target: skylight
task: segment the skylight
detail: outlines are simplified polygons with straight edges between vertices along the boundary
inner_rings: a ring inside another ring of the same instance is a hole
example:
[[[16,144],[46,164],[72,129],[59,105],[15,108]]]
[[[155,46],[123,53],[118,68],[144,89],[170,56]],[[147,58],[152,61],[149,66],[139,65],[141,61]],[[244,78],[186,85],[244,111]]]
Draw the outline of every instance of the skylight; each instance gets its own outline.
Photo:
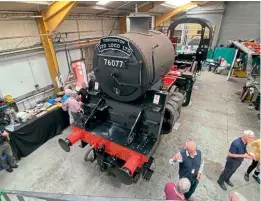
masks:
[[[161,5],[168,7],[174,8],[179,7],[180,7],[187,4],[191,2],[192,1],[186,0],[170,0],[166,1],[162,4]]]

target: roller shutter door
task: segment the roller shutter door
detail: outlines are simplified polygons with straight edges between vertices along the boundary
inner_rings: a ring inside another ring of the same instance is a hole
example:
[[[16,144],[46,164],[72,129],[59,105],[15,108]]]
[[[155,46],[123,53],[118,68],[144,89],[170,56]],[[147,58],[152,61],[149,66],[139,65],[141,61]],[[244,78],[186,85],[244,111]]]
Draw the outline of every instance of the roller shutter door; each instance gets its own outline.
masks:
[[[251,2],[245,1],[243,2],[227,2],[226,8],[221,27],[219,35],[218,44],[226,44],[227,40],[248,39],[259,39],[260,37],[260,2]]]

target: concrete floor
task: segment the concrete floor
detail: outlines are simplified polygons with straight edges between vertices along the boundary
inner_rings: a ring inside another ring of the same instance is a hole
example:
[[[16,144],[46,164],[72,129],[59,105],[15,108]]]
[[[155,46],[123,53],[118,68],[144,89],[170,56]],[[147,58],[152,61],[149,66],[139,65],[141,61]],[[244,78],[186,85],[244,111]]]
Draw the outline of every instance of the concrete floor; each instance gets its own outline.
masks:
[[[98,170],[96,164],[86,163],[83,161],[84,153],[79,147],[74,146],[70,153],[66,153],[59,147],[57,142],[58,138],[63,138],[71,132],[70,128],[66,129],[63,134],[49,141],[33,153],[19,162],[20,167],[11,174],[4,171],[0,171],[0,188],[15,190],[21,190],[47,192],[54,193],[66,193],[101,196],[114,196],[119,197],[142,198],[163,199],[164,194],[163,191],[164,185],[169,181],[176,181],[178,176],[177,172],[178,166],[169,166],[168,161],[178,150],[184,146],[185,142],[188,138],[194,139],[197,143],[198,147],[203,153],[205,160],[205,166],[201,181],[194,195],[195,201],[226,201],[228,193],[234,191],[241,193],[250,201],[255,201],[260,200],[259,194],[259,185],[250,177],[249,183],[244,180],[243,175],[251,161],[246,161],[232,177],[235,187],[233,188],[228,187],[229,191],[225,192],[221,190],[216,181],[225,163],[225,160],[231,141],[241,135],[245,129],[252,129],[260,138],[259,127],[259,122],[256,115],[256,111],[247,109],[247,104],[241,104],[238,97],[235,93],[240,90],[245,80],[234,79],[228,83],[225,76],[217,75],[204,71],[198,79],[194,87],[191,104],[187,107],[182,109],[182,114],[178,124],[176,124],[172,133],[164,137],[156,151],[155,156],[155,162],[152,168],[155,172],[149,182],[141,180],[136,185],[126,186],[117,182],[117,180]]]

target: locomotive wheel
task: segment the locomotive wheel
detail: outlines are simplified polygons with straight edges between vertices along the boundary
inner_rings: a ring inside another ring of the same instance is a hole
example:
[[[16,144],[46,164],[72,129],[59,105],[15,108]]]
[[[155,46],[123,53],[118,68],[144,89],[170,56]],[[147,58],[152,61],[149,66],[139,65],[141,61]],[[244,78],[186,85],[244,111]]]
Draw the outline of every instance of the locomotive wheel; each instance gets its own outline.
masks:
[[[170,95],[171,94],[169,99],[172,99],[172,97],[178,97],[183,104],[184,99],[184,95],[180,92],[180,88],[179,88],[175,85],[173,85],[170,90],[169,93],[170,91]]]
[[[161,134],[167,134],[171,132],[174,125],[174,121],[176,112],[174,111],[176,111],[173,105],[172,105],[168,102],[167,102],[164,114],[162,126],[161,130]]]
[[[177,108],[176,109],[180,112],[181,107],[184,100],[184,98],[182,94],[181,93],[182,98],[179,98],[181,97],[176,94],[179,92],[174,92],[176,93],[172,94],[171,98],[168,100],[177,104]]]
[[[192,89],[193,85],[192,81],[189,81],[187,84],[187,88],[185,92],[184,97],[185,98],[183,103],[182,106],[188,106],[190,102],[192,93]]]
[[[181,101],[182,99],[182,103],[184,100],[184,96],[180,91],[179,93],[178,91],[174,93],[176,97],[177,96]]]
[[[167,102],[173,106],[175,110],[174,119],[174,123],[178,120],[180,115],[181,109],[181,105],[178,104],[180,103],[178,103],[173,100],[170,100]]]
[[[187,92],[185,94],[185,98],[183,103],[182,106],[188,106],[190,102],[192,93],[192,91]]]
[[[96,158],[95,155],[93,148],[89,145],[87,146],[89,146],[84,157],[84,161],[87,162],[94,162]]]
[[[170,92],[172,93],[180,91],[179,90],[179,89],[176,85],[172,85],[172,86],[169,91]]]

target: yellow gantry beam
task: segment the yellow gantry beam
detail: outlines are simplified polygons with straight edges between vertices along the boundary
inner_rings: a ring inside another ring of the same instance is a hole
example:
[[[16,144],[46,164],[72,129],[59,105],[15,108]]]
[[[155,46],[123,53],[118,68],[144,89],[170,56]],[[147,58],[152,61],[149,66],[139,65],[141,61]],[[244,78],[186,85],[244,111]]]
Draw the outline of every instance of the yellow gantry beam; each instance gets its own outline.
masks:
[[[186,10],[188,10],[194,8],[195,5],[199,4],[199,2],[191,2],[189,3],[184,5],[180,7],[174,9],[156,18],[156,21],[155,26],[157,27],[162,23],[166,21],[172,17],[173,16],[177,14]]]
[[[55,31],[56,28],[60,25],[71,10],[77,3],[76,1],[56,1],[52,3],[49,6],[41,12],[42,16],[46,26],[48,27],[48,31],[51,32]]]
[[[151,2],[145,3],[139,6],[138,7],[138,12],[147,12],[157,6],[163,3],[162,1],[153,1]]]
[[[57,92],[59,91],[58,86],[56,80],[59,70],[58,64],[55,51],[54,48],[52,38],[52,34],[61,24],[65,18],[76,4],[76,2],[67,1],[61,2],[57,1],[50,4],[48,7],[41,11],[42,18],[38,18],[37,21],[38,29],[40,33],[41,37],[42,44],[45,52],[45,55],[47,62],[49,70],[53,84],[56,91]]]

